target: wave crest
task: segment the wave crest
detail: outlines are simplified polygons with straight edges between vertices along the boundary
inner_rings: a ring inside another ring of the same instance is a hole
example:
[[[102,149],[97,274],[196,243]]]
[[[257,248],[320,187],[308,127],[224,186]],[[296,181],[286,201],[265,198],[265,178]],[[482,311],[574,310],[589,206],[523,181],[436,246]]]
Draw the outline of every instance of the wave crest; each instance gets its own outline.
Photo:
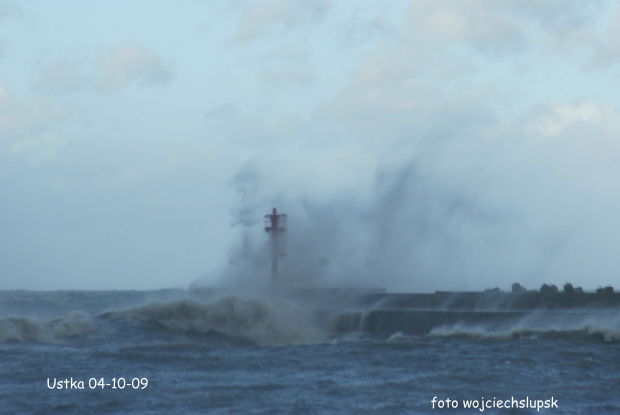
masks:
[[[49,320],[43,321],[38,319],[21,316],[11,316],[0,319],[0,342],[24,342],[28,341],[55,344],[64,343],[66,340],[87,336],[95,330],[92,320],[83,314],[77,313],[70,313],[65,316]]]
[[[206,303],[190,299],[179,300],[167,303],[152,303],[122,311],[107,312],[104,316],[117,318],[121,317],[135,319],[142,322],[158,324],[171,329],[204,334],[213,331],[231,337],[248,340],[257,345],[264,346],[315,343],[325,340],[325,333],[317,327],[313,317],[313,312],[294,303],[280,299],[247,299],[234,296],[228,296]]]

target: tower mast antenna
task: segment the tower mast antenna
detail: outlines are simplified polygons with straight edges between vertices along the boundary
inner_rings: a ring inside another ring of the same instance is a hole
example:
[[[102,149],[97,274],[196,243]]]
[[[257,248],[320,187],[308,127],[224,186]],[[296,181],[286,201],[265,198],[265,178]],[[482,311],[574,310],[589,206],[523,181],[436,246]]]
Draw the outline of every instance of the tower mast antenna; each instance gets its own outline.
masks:
[[[276,209],[274,206],[272,213],[264,216],[265,231],[270,234],[271,240],[271,273],[273,283],[278,283],[278,263],[279,257],[286,255],[286,242],[287,220],[287,214],[278,214]]]

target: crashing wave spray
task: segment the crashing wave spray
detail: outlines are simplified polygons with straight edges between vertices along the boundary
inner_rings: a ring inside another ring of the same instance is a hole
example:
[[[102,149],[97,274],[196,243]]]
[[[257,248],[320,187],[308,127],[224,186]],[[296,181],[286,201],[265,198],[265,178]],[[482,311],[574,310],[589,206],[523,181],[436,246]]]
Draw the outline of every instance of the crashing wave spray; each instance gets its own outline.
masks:
[[[0,319],[0,342],[36,342],[54,344],[61,344],[72,339],[83,337],[88,335],[95,331],[95,326],[90,318],[80,313],[70,313],[65,316],[43,321],[35,318],[31,318],[23,316],[11,316]]]
[[[193,299],[186,299],[165,303],[152,303],[122,311],[107,312],[102,317],[109,318],[131,318],[147,324],[157,324],[169,329],[176,330],[186,333],[204,334],[215,333],[238,339],[242,339],[259,346],[274,346],[322,342],[326,340],[326,334],[316,325],[311,311],[292,302],[282,299],[255,298],[249,299],[236,296],[227,296],[206,302]]]

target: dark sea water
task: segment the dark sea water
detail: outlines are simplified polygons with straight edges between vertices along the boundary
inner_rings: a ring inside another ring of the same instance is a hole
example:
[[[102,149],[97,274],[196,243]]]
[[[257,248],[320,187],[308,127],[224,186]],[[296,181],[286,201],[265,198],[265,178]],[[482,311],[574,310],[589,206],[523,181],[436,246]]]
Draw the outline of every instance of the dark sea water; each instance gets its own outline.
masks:
[[[484,413],[515,414],[620,414],[620,319],[616,318],[599,325],[594,322],[585,327],[551,328],[522,327],[502,332],[491,332],[482,327],[445,327],[421,338],[395,333],[388,337],[374,337],[360,333],[335,335],[315,325],[311,310],[285,300],[230,296],[208,301],[195,298],[183,291],[132,292],[122,291],[90,292],[52,292],[0,291],[0,414],[400,414],[481,413],[481,409],[463,409],[463,400],[485,400],[488,405],[505,400],[557,400],[557,409],[484,409]],[[458,409],[432,408],[433,397],[445,404],[445,398],[457,401]],[[66,388],[65,379],[85,389]]]

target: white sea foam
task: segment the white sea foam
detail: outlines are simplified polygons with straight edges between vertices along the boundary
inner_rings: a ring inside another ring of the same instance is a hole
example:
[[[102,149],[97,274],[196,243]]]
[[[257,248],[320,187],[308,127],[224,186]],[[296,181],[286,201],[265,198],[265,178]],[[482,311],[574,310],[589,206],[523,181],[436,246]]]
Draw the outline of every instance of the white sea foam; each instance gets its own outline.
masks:
[[[398,331],[394,333],[387,339],[388,344],[389,343],[397,343],[409,338],[409,336],[405,336],[401,331]]]
[[[620,340],[620,312],[582,313],[533,313],[512,324],[502,325],[493,325],[460,323],[438,327],[432,330],[430,336],[461,336],[484,337],[512,337],[524,335],[534,335],[548,333],[558,333],[583,332],[594,335],[600,335],[607,341],[615,341]]]

